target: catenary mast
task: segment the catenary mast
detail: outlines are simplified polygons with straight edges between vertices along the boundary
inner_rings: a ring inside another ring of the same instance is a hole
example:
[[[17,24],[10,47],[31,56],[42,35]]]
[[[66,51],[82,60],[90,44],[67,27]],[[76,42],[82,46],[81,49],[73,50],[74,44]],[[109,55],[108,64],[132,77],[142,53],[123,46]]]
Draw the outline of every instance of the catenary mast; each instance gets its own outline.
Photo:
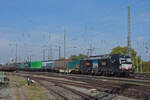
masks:
[[[131,56],[131,24],[130,11],[130,6],[128,6],[128,33],[127,42],[128,52],[128,56]]]

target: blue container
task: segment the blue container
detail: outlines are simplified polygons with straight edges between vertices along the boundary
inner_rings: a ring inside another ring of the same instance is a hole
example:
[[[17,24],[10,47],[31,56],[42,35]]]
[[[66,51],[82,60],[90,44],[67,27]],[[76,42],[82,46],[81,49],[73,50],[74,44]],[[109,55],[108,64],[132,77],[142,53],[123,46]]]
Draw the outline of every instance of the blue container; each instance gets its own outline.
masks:
[[[67,63],[67,68],[70,69],[74,69],[78,67],[79,67],[80,63],[80,61],[72,61]]]
[[[42,67],[45,68],[50,69],[54,69],[54,64],[55,66],[54,61],[45,61],[43,62],[42,63]]]

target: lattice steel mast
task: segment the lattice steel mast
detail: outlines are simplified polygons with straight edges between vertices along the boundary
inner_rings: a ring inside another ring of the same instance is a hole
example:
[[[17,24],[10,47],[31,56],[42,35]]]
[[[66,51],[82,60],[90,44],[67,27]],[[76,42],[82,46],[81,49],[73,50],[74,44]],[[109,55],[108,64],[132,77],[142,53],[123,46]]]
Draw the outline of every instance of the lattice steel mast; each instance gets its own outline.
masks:
[[[128,6],[128,33],[127,42],[128,52],[128,56],[131,56],[131,23],[130,10],[130,6]]]

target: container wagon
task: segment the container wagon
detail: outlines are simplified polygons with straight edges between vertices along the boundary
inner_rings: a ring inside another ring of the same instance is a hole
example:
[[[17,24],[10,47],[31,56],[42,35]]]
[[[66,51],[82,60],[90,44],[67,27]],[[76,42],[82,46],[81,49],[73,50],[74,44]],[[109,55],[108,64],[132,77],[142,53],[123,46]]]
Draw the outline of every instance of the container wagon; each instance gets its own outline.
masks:
[[[54,68],[55,72],[57,72],[66,73],[67,71],[67,63],[71,60],[68,59],[64,60],[63,58],[62,60],[58,59],[60,60],[55,60],[55,64]]]
[[[30,64],[29,70],[32,71],[42,71],[42,61],[31,61]]]
[[[66,65],[69,73],[79,73],[80,60],[76,60],[78,61],[73,61],[67,62],[67,65]]]
[[[51,72],[49,71],[54,71],[55,61],[54,60],[50,60],[48,61],[42,61],[42,71],[46,71]]]

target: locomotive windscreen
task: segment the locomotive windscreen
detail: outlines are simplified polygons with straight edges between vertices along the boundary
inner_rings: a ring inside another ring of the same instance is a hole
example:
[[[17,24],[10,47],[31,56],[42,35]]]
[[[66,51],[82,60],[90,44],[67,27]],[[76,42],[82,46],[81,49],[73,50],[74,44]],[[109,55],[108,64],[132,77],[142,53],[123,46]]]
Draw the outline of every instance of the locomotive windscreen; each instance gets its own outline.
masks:
[[[132,62],[131,58],[129,58],[123,57],[125,58],[120,58],[120,64],[127,63],[132,63]]]

